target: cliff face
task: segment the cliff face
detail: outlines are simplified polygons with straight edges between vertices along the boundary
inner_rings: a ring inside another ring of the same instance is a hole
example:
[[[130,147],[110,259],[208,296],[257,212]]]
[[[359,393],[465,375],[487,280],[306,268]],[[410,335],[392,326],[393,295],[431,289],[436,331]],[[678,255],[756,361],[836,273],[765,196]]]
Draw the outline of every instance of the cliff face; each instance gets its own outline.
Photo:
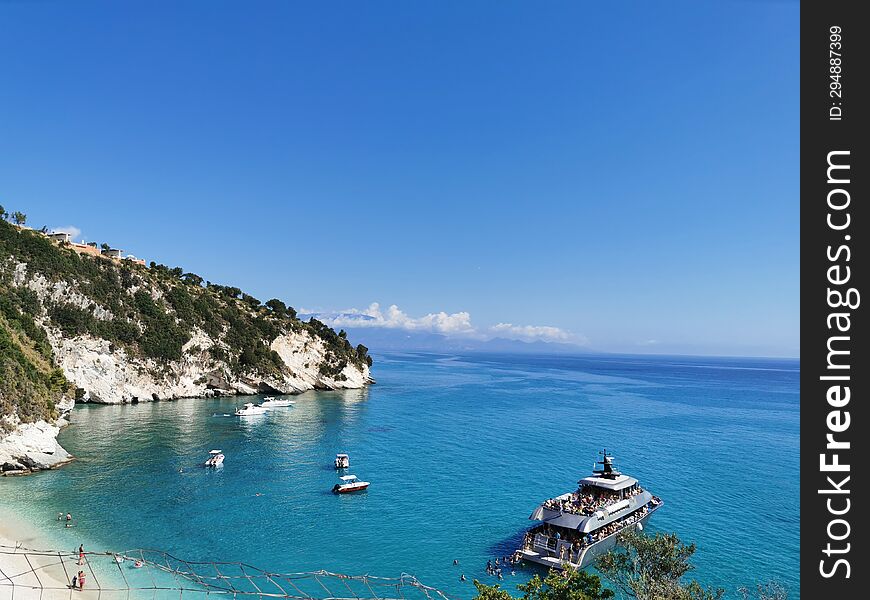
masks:
[[[305,331],[280,334],[269,345],[280,357],[286,368],[274,374],[249,374],[233,375],[228,365],[211,359],[208,351],[218,343],[198,330],[184,348],[182,357],[178,360],[159,364],[153,360],[133,356],[105,340],[88,336],[68,338],[55,334],[50,337],[56,360],[68,379],[82,391],[80,400],[110,404],[220,395],[268,393],[294,394],[313,389],[334,389],[359,388],[370,382],[368,365],[347,365],[333,377],[319,372],[327,353],[324,342]]]
[[[294,310],[275,298],[264,304],[238,289],[204,282],[199,276],[152,263],[151,268],[107,258],[79,255],[35,232],[10,225],[0,219],[0,471],[9,472],[50,467],[70,458],[54,440],[75,400],[82,402],[121,403],[235,394],[274,393],[297,393],[312,389],[360,388],[370,382],[370,359],[364,346],[352,347],[343,331],[338,333],[315,320],[300,322]]]

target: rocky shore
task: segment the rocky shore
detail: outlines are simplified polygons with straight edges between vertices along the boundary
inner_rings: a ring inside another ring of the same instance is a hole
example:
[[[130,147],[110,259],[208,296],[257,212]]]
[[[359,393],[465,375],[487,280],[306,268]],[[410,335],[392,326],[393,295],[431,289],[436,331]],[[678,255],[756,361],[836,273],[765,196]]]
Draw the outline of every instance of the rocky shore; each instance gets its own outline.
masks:
[[[373,383],[368,366],[347,365],[339,374],[330,377],[319,370],[327,351],[323,341],[305,332],[282,334],[272,341],[271,347],[286,365],[283,375],[270,377],[234,376],[226,368],[216,368],[213,360],[208,358],[208,349],[214,342],[203,333],[197,332],[187,344],[181,360],[160,365],[152,361],[130,356],[122,349],[104,340],[88,336],[66,338],[51,332],[49,336],[57,363],[69,380],[83,392],[78,401],[112,404],[267,393],[278,394],[296,394],[311,390],[354,389]],[[32,423],[12,422],[12,432],[0,435],[0,476],[22,475],[59,467],[75,459],[55,440],[61,429],[68,424],[68,417],[75,404],[74,400],[65,398],[57,407],[61,416],[53,423],[42,420]]]
[[[62,416],[55,422],[38,421],[34,423],[17,423],[9,434],[0,435],[0,475],[5,476],[22,475],[59,467],[73,460],[72,456],[58,443],[56,438],[62,428],[70,423],[67,418],[74,405],[72,399],[66,399],[57,406]]]

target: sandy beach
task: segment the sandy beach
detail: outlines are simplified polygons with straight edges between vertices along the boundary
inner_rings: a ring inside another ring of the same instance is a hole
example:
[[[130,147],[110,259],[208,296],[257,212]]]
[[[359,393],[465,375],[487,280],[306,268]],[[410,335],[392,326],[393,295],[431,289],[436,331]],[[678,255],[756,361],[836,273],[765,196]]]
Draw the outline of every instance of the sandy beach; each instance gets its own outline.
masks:
[[[24,522],[8,508],[0,508],[0,600],[36,600],[40,598],[49,600],[74,597],[84,599],[97,598],[99,590],[95,589],[80,591],[71,589],[70,583],[73,576],[82,568],[77,565],[77,557],[71,549],[58,552],[49,538],[30,525]]]

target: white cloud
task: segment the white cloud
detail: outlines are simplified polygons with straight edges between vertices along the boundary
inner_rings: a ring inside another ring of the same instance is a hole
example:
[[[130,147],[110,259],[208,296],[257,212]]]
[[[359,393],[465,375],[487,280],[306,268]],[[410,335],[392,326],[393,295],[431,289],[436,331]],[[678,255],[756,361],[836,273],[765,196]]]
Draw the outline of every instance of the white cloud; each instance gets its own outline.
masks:
[[[470,320],[470,314],[466,312],[459,312],[451,314],[444,312],[432,313],[416,318],[410,316],[395,305],[390,305],[385,311],[381,310],[379,303],[371,303],[367,309],[350,309],[330,314],[323,314],[318,318],[331,326],[378,327],[403,329],[411,331],[421,331],[448,334],[471,334],[475,332]]]
[[[497,336],[528,341],[544,341],[570,343],[571,342],[581,342],[575,335],[558,327],[548,326],[514,325],[510,323],[499,323],[489,329]]]
[[[511,323],[499,323],[494,326],[481,329],[472,324],[471,315],[466,311],[451,313],[444,312],[430,313],[420,317],[412,317],[394,304],[383,310],[378,303],[373,303],[364,309],[353,308],[336,312],[327,312],[300,310],[302,314],[311,313],[323,322],[333,327],[380,328],[389,328],[420,332],[437,333],[452,337],[474,338],[483,340],[495,337],[526,341],[541,341],[586,344],[587,340],[568,331],[552,326],[515,325]]]
[[[58,227],[51,228],[51,231],[57,233],[68,233],[73,240],[78,239],[81,234],[80,228],[70,225],[66,226]]]
[[[649,340],[645,340],[639,341],[638,340],[637,345],[642,346],[652,346],[657,345],[661,342],[655,339],[647,339]]]

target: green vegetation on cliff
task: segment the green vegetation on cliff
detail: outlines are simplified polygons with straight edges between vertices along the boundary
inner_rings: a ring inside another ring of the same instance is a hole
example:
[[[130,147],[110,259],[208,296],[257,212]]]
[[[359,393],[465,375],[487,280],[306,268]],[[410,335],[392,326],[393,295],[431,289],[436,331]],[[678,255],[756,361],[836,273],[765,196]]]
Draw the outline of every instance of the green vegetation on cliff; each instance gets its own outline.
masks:
[[[78,254],[70,247],[57,244],[40,233],[13,225],[0,217],[0,398],[0,415],[14,412],[28,421],[53,415],[55,401],[70,388],[62,374],[53,368],[51,349],[43,325],[54,327],[66,336],[89,335],[106,340],[133,356],[154,360],[159,366],[179,359],[197,328],[219,343],[208,349],[212,359],[226,364],[232,375],[279,375],[286,366],[269,345],[279,334],[305,331],[323,341],[327,353],[319,368],[321,375],[343,380],[342,370],[348,365],[372,365],[365,346],[352,347],[343,331],[338,333],[314,319],[304,323],[297,318],[295,310],[276,298],[264,303],[236,288],[207,282],[195,274],[153,263],[148,267],[128,261]],[[32,284],[38,278],[45,279],[41,296],[24,286],[16,276]]]
[[[41,419],[52,420],[57,418],[56,404],[64,394],[70,395],[75,392],[61,370],[54,367],[52,360],[52,351],[44,330],[36,324],[28,312],[34,307],[35,295],[27,290],[11,290],[0,284],[0,416],[16,414],[21,421],[30,422]],[[11,429],[12,423],[0,417],[0,434]]]

